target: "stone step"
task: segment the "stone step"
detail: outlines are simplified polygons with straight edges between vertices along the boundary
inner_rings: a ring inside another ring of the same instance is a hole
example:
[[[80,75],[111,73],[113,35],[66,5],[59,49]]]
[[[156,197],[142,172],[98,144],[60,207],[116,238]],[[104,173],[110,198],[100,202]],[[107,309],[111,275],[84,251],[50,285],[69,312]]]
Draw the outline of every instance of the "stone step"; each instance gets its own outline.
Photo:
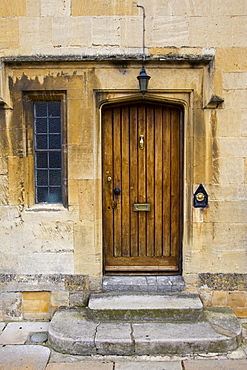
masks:
[[[184,280],[182,276],[104,276],[102,288],[104,292],[140,292],[173,292],[184,291]]]
[[[166,294],[142,293],[115,293],[97,293],[90,296],[87,313],[89,318],[94,320],[109,321],[117,320],[126,321],[136,321],[141,320],[150,321],[163,321],[167,322],[176,321],[193,321],[197,320],[202,316],[203,310],[203,306],[199,297],[198,294],[188,293],[183,292]]]
[[[175,323],[159,322],[103,322],[99,320],[89,320],[87,316],[85,307],[84,308],[68,309],[58,310],[52,318],[49,328],[49,343],[52,348],[59,352],[76,355],[92,355],[96,354],[105,355],[143,355],[186,354],[205,353],[209,352],[214,353],[224,353],[234,350],[240,345],[241,339],[241,326],[236,317],[230,309],[217,309],[205,311],[204,319],[196,322]]]

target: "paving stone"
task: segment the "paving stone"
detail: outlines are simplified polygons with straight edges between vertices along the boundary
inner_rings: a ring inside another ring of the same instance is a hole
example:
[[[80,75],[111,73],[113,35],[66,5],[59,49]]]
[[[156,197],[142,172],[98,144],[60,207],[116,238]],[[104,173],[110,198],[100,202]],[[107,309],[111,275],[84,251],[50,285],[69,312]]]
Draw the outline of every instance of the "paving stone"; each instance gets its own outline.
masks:
[[[31,333],[42,332],[47,332],[49,327],[49,323],[47,322],[12,322],[7,324],[6,328],[4,330],[0,335],[0,343],[1,345],[12,344],[24,344],[29,338]]]
[[[183,362],[184,368],[186,370],[246,370],[247,368],[247,360],[200,360],[196,361],[185,361]]]
[[[230,353],[227,357],[230,359],[235,360],[246,359],[246,354],[244,349],[242,348],[240,348]]]
[[[113,363],[95,362],[76,362],[74,363],[50,363],[46,368],[46,370],[113,370]]]
[[[134,345],[133,341],[131,337],[131,325],[128,323],[103,323],[98,326],[96,335],[95,339],[96,349],[98,354],[105,354],[107,353],[119,355],[128,355],[134,353]]]
[[[50,351],[47,347],[35,345],[8,345],[0,348],[0,370],[41,370],[45,369],[47,363],[50,355]]]
[[[115,366],[115,370],[165,370],[182,370],[182,365],[180,361],[167,361],[163,362],[151,361],[148,361],[144,362],[128,362],[116,363]]]

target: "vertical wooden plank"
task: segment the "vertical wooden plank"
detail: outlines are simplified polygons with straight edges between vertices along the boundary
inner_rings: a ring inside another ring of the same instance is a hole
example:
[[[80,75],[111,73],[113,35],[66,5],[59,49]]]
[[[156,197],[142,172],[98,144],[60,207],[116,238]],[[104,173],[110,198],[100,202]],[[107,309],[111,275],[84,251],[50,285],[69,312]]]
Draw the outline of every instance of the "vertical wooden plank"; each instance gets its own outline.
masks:
[[[138,213],[133,211],[133,204],[138,202],[138,193],[137,195],[138,187],[138,177],[137,166],[138,160],[137,162],[138,144],[138,133],[137,118],[138,120],[137,111],[137,106],[133,104],[130,108],[130,201],[130,239],[131,257],[138,257]]]
[[[113,176],[113,168],[112,137],[112,108],[107,108],[103,109],[102,126],[102,157],[103,166],[102,170],[103,192],[103,236],[105,255],[105,257],[113,257],[113,231],[112,227],[113,223],[113,210],[111,206],[112,196],[112,184],[107,181],[108,176]]]
[[[163,235],[162,237],[163,228],[163,224],[162,226],[163,221],[162,212],[163,208],[162,203],[163,198],[162,193],[162,145],[162,107],[157,106],[155,113],[155,156],[154,160],[155,164],[155,256],[162,256],[163,252],[162,243]]]
[[[179,137],[180,139],[179,131],[180,127],[179,126],[180,114],[179,110],[175,108],[171,110],[172,115],[171,124],[171,169],[172,173],[171,182],[171,216],[172,214],[171,223],[171,256],[177,256],[179,248],[179,225],[180,203],[180,195],[179,191],[180,173],[179,162],[180,164],[180,148]]]
[[[111,183],[113,190],[115,187],[122,188],[121,179],[122,179],[121,174],[121,163],[122,159],[121,140],[122,131],[121,128],[121,108],[117,107],[113,109],[113,143],[114,163],[113,161],[114,172],[112,184]],[[122,239],[121,216],[122,218],[121,205],[121,198],[115,199],[114,197],[114,201],[118,204],[114,209],[114,222],[113,226],[114,230],[114,256],[119,258],[122,254],[121,243]]]
[[[146,110],[144,104],[140,104],[138,111],[138,203],[146,203],[146,152],[147,148],[146,125]],[[139,232],[139,256],[146,256],[146,212],[138,212]],[[144,135],[144,149],[140,149],[140,135]]]
[[[147,125],[146,144],[147,156],[146,154],[147,160],[147,202],[150,203],[151,211],[147,213],[147,256],[151,257],[155,255],[154,238],[154,232],[155,228],[154,219],[154,185],[155,187],[154,180],[154,147],[155,143],[154,132],[154,124],[155,126],[154,117],[154,107],[154,105],[147,106]]]
[[[121,138],[122,150],[122,183],[121,194],[120,196],[122,200],[121,202],[122,212],[122,256],[130,256],[130,214],[129,191],[130,179],[129,168],[130,164],[129,153],[129,110],[127,106],[122,107],[122,134]]]
[[[171,154],[170,156],[171,148],[171,108],[163,108],[163,256],[167,257],[171,255],[171,205],[170,193],[171,169]]]

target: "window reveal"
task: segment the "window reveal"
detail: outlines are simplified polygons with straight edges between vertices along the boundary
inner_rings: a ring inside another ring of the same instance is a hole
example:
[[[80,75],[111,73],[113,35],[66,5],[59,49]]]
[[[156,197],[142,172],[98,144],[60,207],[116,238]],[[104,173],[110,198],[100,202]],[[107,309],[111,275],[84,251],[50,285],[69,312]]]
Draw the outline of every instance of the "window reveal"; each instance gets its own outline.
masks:
[[[62,203],[62,135],[61,112],[61,101],[38,101],[34,103],[34,141],[35,163],[35,199],[36,203]]]

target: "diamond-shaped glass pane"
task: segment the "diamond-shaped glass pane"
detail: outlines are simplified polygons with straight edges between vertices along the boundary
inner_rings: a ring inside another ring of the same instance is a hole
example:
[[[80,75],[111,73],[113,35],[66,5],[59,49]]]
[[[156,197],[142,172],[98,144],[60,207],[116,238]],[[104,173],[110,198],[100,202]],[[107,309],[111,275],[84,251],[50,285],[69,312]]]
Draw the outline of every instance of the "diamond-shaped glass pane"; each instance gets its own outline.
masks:
[[[38,134],[40,135],[36,135],[36,149],[47,149],[48,145],[47,139],[47,135],[46,135]]]
[[[36,102],[35,105],[35,116],[38,117],[47,117],[47,112],[48,114],[47,110],[48,106],[47,108],[47,102]]]
[[[47,119],[45,118],[36,118],[35,123],[36,129],[36,133],[47,133]]]
[[[49,133],[61,133],[61,122],[60,118],[49,118]]]
[[[48,202],[48,188],[46,187],[37,187],[37,202],[39,203]]]
[[[41,168],[39,169],[48,168],[48,153],[46,152],[36,152],[36,168]]]
[[[56,116],[60,117],[60,103],[61,105],[60,101],[52,101],[54,102],[49,102],[48,107],[48,116],[51,117],[58,117]]]
[[[59,134],[52,134],[50,135],[49,136],[49,148],[52,149],[61,149],[61,135]]]
[[[54,203],[61,203],[62,201],[62,191],[61,187],[53,187],[51,188],[50,189],[49,198],[49,202]]]
[[[60,169],[61,167],[61,152],[50,152],[49,155],[49,168],[55,168]]]
[[[61,170],[50,170],[49,173],[49,185],[60,185],[61,187]]]
[[[46,185],[47,187],[48,183],[48,170],[37,170],[37,185]]]

